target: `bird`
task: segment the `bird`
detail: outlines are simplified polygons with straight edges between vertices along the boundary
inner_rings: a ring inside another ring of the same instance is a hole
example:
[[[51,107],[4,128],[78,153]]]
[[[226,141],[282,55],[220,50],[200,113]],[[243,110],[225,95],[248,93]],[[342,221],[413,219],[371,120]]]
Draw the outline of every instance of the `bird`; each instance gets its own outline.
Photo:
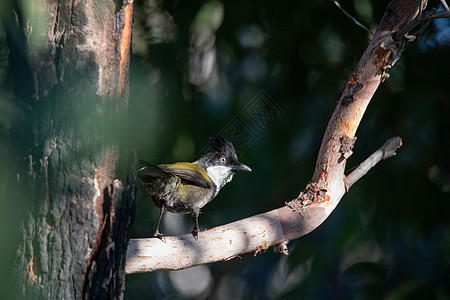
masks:
[[[221,137],[211,137],[209,140],[211,146],[209,151],[204,155],[194,162],[179,162],[171,164],[165,164],[155,165],[140,159],[139,162],[137,176],[147,191],[151,196],[153,202],[160,210],[155,232],[153,236],[165,242],[165,237],[159,230],[161,220],[165,211],[180,214],[191,214],[195,221],[195,225],[192,231],[193,237],[198,241],[198,233],[200,229],[198,221],[198,217],[202,208],[208,203],[214,199],[225,184],[231,181],[236,171],[252,171],[250,167],[238,161],[237,155],[234,147],[228,139]]]

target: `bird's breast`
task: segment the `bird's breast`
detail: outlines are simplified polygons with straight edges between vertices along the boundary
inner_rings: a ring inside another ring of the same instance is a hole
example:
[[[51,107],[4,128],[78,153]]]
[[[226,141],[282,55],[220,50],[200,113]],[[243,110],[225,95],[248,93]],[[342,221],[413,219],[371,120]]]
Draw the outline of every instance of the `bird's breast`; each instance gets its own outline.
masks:
[[[210,189],[199,187],[194,185],[186,184],[180,184],[178,188],[180,199],[186,206],[192,209],[200,209],[213,199],[215,195],[215,187],[209,188]]]

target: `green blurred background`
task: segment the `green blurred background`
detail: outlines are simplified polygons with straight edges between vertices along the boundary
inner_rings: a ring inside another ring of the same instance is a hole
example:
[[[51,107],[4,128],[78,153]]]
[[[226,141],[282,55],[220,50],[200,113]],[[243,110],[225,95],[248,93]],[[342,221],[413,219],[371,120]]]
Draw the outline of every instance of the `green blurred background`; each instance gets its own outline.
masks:
[[[138,0],[134,2],[135,10],[130,82],[130,141],[140,158],[156,163],[196,160],[208,144],[208,137],[239,129],[241,139],[237,148],[239,159],[253,169],[252,173],[238,174],[202,212],[199,225],[204,229],[227,223],[275,208],[296,197],[310,180],[324,130],[348,78],[368,43],[369,35],[347,18],[330,1],[247,1],[243,2]],[[289,243],[290,256],[275,255],[270,248],[263,256],[248,254],[228,262],[221,262],[177,272],[159,272],[127,276],[125,299],[185,299],[194,298],[233,299],[350,299],[450,299],[450,156],[450,55],[449,20],[440,20],[431,24],[407,49],[390,73],[390,78],[378,89],[359,127],[354,153],[347,162],[347,170],[351,170],[392,136],[400,135],[404,142],[395,157],[381,163],[354,185],[325,223],[308,235]],[[0,156],[7,167],[10,113],[15,106],[11,92],[4,30],[0,29]],[[143,188],[139,184],[136,217],[132,237],[149,237],[153,232],[158,212]],[[374,31],[389,1],[354,0],[342,2],[342,6]],[[161,229],[164,234],[188,233],[194,224],[190,217],[166,213]],[[262,120],[248,114],[248,107],[253,107],[268,98],[276,113]],[[18,224],[12,213],[0,223],[2,239],[13,239],[9,224]],[[20,210],[11,199],[1,199],[2,211]],[[8,168],[2,168],[1,190],[7,186],[6,175]]]

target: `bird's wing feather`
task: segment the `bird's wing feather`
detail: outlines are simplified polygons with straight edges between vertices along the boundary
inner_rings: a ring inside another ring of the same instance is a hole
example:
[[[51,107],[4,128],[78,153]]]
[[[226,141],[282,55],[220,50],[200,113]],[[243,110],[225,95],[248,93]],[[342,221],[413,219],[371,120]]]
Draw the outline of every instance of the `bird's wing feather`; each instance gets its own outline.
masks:
[[[168,172],[159,166],[155,165],[152,164],[142,160],[139,160],[138,175],[141,178],[147,177],[158,178],[165,178],[173,176],[170,172]]]
[[[174,164],[165,166],[164,169],[183,180],[188,181],[192,184],[204,188],[211,188],[211,184],[212,180],[204,169],[199,165],[191,163],[176,163]]]

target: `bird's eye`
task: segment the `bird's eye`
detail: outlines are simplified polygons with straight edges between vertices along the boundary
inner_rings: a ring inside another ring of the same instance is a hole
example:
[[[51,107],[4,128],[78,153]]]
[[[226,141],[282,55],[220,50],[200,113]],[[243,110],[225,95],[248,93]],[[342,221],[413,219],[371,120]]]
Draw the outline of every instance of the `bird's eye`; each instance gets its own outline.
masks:
[[[225,157],[221,157],[220,160],[222,163],[226,163],[227,162],[227,158]]]

